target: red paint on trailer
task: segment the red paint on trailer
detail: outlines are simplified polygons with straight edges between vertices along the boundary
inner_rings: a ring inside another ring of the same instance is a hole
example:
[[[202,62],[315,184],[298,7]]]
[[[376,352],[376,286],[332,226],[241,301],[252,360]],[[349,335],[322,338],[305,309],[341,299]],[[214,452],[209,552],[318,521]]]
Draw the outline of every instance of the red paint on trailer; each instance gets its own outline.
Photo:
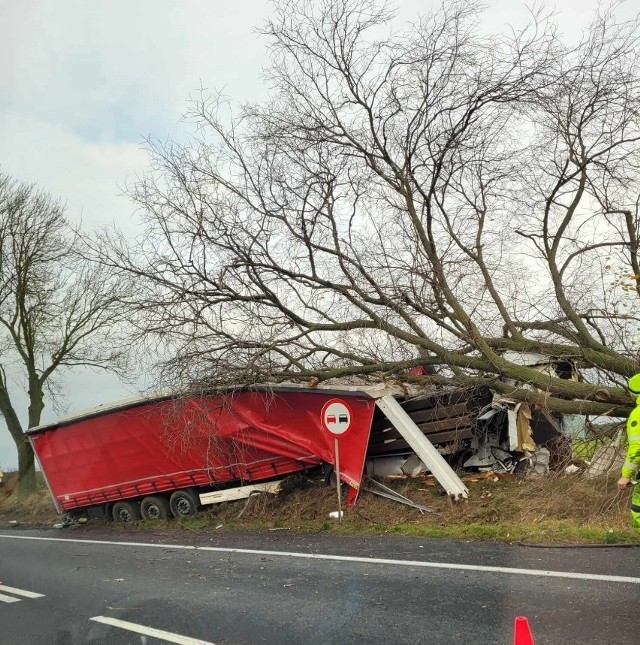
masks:
[[[142,401],[123,408],[116,408],[34,429],[28,434],[59,511],[183,488],[260,481],[300,471],[323,462],[333,464],[333,437],[322,428],[322,407],[336,394],[321,390],[291,389],[271,392],[247,391],[225,395]],[[348,439],[341,447],[341,477],[351,488],[349,499],[355,502],[362,478],[371,424],[375,408],[374,400],[361,393],[339,393],[348,399],[353,415]]]

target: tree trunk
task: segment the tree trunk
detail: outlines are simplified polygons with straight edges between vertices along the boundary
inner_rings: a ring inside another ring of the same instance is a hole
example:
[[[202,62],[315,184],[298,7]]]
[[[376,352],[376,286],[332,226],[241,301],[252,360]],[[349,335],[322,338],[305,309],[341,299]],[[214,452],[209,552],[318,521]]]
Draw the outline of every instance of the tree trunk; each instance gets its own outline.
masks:
[[[37,427],[40,423],[42,412],[44,408],[44,397],[43,386],[36,370],[35,365],[29,365],[29,388],[28,393],[29,397],[28,418],[28,428]]]
[[[36,479],[35,460],[33,450],[27,436],[23,434],[23,439],[18,446],[19,469],[18,478],[18,498],[22,500],[35,491],[37,484]],[[37,375],[36,371],[32,368],[30,371],[30,377],[28,419],[28,429],[39,425],[44,407],[44,394],[42,389],[42,385]]]
[[[30,443],[23,431],[22,426],[12,404],[6,384],[5,372],[0,370],[0,412],[4,418],[8,429],[15,443],[18,453],[18,499],[22,500],[35,491],[37,486],[34,454]],[[33,380],[29,392],[30,403],[29,410],[29,428],[38,425],[42,411],[44,407],[42,388],[38,382],[34,387]]]
[[[35,491],[37,486],[36,477],[35,460],[33,450],[26,434],[18,446],[18,460],[19,464],[18,481],[18,499],[22,500]]]

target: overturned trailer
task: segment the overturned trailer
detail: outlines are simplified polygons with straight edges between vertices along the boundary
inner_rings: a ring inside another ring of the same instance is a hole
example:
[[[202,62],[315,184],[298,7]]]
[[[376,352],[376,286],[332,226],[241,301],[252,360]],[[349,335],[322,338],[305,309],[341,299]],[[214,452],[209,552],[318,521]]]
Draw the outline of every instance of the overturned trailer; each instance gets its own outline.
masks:
[[[292,385],[245,389],[194,396],[159,396],[133,399],[98,408],[29,430],[28,435],[58,512],[87,511],[91,514],[108,514],[120,520],[192,515],[200,505],[245,497],[257,490],[274,491],[282,477],[326,465],[335,466],[334,436],[331,430],[340,429],[340,479],[348,486],[348,503],[355,503],[362,484],[367,453],[379,454],[379,447],[371,443],[372,427],[384,436],[392,428],[401,442],[389,450],[411,450],[429,469],[452,497],[467,497],[467,489],[429,439],[429,414],[417,424],[411,417],[411,403],[384,387],[305,388]]]

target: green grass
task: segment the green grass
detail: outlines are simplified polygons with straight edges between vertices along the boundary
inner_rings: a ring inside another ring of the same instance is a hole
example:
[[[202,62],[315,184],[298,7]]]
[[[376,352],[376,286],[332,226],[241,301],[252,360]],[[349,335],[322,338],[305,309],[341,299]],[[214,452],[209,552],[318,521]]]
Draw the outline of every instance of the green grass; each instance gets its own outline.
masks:
[[[545,543],[612,544],[630,543],[640,545],[640,533],[629,527],[612,529],[590,526],[582,526],[572,522],[560,522],[554,521],[521,523],[507,522],[458,524],[450,523],[425,525],[416,521],[390,524],[367,522],[351,511],[347,511],[343,522],[324,520],[267,521],[263,519],[222,521],[206,514],[172,523],[163,523],[161,528],[179,527],[183,530],[201,533],[246,531],[288,530],[294,532],[329,532],[342,535],[389,534],[431,538],[444,538],[466,540],[493,540],[507,542]],[[160,528],[156,522],[154,528]]]
[[[597,449],[609,442],[602,439],[591,439],[579,440],[577,439],[573,441],[573,456],[577,459],[583,459],[587,461],[591,460]]]

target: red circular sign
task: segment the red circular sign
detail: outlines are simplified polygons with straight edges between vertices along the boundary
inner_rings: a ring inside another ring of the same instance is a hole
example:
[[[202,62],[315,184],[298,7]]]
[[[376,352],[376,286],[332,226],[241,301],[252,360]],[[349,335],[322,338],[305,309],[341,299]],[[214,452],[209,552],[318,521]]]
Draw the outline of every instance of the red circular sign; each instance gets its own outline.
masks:
[[[343,435],[351,426],[352,422],[352,414],[351,410],[345,401],[341,399],[331,399],[323,406],[321,414],[321,422],[324,428],[331,433],[337,436]]]

